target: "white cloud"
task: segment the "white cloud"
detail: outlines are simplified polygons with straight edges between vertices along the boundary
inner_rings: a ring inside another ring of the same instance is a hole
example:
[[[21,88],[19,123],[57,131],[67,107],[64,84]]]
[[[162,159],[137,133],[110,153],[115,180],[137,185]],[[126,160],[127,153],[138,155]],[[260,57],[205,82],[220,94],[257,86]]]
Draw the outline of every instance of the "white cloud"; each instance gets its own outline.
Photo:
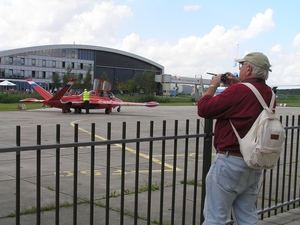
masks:
[[[122,24],[124,18],[130,18],[132,13],[129,7],[124,5],[115,5],[113,1],[81,0],[66,0],[62,1],[58,0],[45,1],[35,0],[26,1],[20,0],[12,0],[8,5],[6,1],[0,1],[0,31],[0,49],[7,49],[20,47],[30,46],[49,44],[66,43],[72,44],[73,42],[80,43],[99,44],[103,39],[114,35],[117,30]]]
[[[174,44],[168,41],[162,42],[156,41],[153,37],[150,29],[147,34],[139,32],[138,27],[123,37],[118,36],[119,29],[133,18],[132,9],[126,5],[119,5],[112,0],[52,0],[48,1],[34,0],[12,0],[8,1],[0,1],[0,50],[50,44],[72,44],[75,40],[75,44],[87,44],[115,48],[141,56],[163,65],[166,73],[184,76],[204,75],[206,71],[218,73],[227,71],[238,72],[238,68],[233,66],[237,50],[237,44],[249,43],[258,38],[262,34],[276,29],[272,9],[268,9],[253,16],[244,30],[239,24],[228,27],[220,25],[215,25],[206,34],[201,36],[191,33],[191,35],[182,35]],[[295,71],[300,71],[298,60],[300,55],[278,43],[269,49],[270,59],[273,71],[270,76],[269,81],[276,84],[282,83],[282,74],[286,78],[284,82],[300,83],[300,76],[294,76]],[[201,5],[185,5],[185,11],[198,10]],[[292,44],[294,48],[300,46],[300,33],[294,39]],[[246,53],[250,50],[244,48],[242,53]],[[239,53],[238,58],[245,54]],[[145,39],[147,35],[151,38]]]
[[[170,43],[159,44],[153,40],[141,40],[137,34],[129,35],[116,45],[112,47],[134,53],[159,63],[165,67],[165,72],[171,74],[176,74],[180,76],[192,76],[200,74],[205,74],[206,71],[219,72],[231,71],[238,72],[238,69],[233,67],[237,49],[237,43],[244,42],[251,39],[255,36],[272,29],[275,26],[272,18],[272,10],[266,10],[265,14],[258,13],[252,20],[246,30],[240,29],[236,26],[230,29],[217,25],[207,34],[202,37],[195,36],[181,37],[175,45],[171,45]]]
[[[69,23],[65,24],[63,36],[59,39],[63,43],[69,43],[76,39],[76,42],[94,44],[101,42],[101,40],[115,35],[115,33],[118,28],[122,23],[122,19],[131,17],[132,15],[130,9],[126,6],[115,6],[113,2],[103,2],[100,4],[95,4],[93,8],[89,11],[82,12],[73,16]]]
[[[245,36],[248,38],[252,38],[263,32],[266,32],[271,30],[275,27],[275,23],[273,20],[273,10],[269,9],[267,9],[264,14],[262,13],[257,13],[255,17],[253,17],[251,22],[250,22],[249,26],[245,32]]]
[[[194,11],[198,10],[201,6],[199,5],[185,5],[184,7],[184,11]]]
[[[278,44],[273,47],[271,49],[272,52],[280,52],[282,50],[282,46],[279,44]]]
[[[297,47],[300,46],[300,34],[297,34],[293,41],[293,45],[292,43],[293,47]]]
[[[293,84],[293,85],[300,84],[300,77],[298,71],[300,71],[300,65],[298,62],[300,57],[300,53],[287,53],[285,54],[280,54],[275,56],[277,57],[272,57],[271,61],[272,67],[272,72],[269,77],[268,82],[274,84],[278,85],[282,85]]]

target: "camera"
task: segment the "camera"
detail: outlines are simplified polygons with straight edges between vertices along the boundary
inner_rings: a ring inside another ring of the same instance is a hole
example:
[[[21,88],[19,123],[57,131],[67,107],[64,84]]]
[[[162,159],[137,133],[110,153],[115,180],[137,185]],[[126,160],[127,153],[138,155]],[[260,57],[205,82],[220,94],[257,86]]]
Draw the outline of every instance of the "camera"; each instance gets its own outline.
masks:
[[[229,78],[228,80],[228,75],[226,74],[222,74],[221,77],[221,83],[226,84],[228,84]],[[214,76],[213,79],[219,75],[215,73],[206,72],[206,73]]]
[[[223,84],[227,84],[228,82],[228,75],[226,74],[222,74],[221,77],[221,81]]]

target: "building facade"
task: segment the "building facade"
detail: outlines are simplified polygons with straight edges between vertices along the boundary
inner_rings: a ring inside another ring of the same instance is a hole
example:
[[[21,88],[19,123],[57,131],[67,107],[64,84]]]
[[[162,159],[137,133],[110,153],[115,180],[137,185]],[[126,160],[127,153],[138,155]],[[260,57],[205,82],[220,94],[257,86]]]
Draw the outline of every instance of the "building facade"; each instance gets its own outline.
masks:
[[[4,80],[8,80],[17,84],[17,88],[19,91],[24,88],[22,82],[24,83],[25,78],[30,78],[45,88],[49,88],[52,82],[52,76],[56,73],[62,78],[67,71],[67,69],[71,69],[71,74],[78,75],[84,78],[89,68],[91,69],[92,78],[100,78],[102,74],[106,74],[113,87],[114,87],[118,81],[124,82],[129,79],[133,78],[134,74],[141,74],[144,72],[153,72],[156,74],[162,74],[164,70],[163,66],[145,58],[126,52],[114,49],[96,46],[84,45],[52,45],[29,47],[3,51],[0,51],[0,81]]]

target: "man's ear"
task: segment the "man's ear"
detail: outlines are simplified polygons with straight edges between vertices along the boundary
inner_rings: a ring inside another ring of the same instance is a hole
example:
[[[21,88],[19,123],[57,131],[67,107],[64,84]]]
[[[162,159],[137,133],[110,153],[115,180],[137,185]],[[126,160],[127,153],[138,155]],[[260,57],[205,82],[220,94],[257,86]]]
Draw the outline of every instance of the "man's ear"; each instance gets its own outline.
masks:
[[[252,66],[251,65],[247,65],[246,70],[247,77],[253,76],[252,75]]]

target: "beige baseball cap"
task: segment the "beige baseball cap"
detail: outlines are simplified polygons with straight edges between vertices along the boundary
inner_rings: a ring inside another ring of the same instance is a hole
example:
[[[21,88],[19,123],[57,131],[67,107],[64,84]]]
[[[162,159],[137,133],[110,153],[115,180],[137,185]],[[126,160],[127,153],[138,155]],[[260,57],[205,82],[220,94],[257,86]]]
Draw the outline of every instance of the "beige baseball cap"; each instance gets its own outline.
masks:
[[[242,59],[235,59],[235,61],[240,63],[243,62],[249,62],[259,67],[272,72],[272,70],[270,68],[271,66],[268,59],[263,53],[257,52],[253,52],[248,54]]]

